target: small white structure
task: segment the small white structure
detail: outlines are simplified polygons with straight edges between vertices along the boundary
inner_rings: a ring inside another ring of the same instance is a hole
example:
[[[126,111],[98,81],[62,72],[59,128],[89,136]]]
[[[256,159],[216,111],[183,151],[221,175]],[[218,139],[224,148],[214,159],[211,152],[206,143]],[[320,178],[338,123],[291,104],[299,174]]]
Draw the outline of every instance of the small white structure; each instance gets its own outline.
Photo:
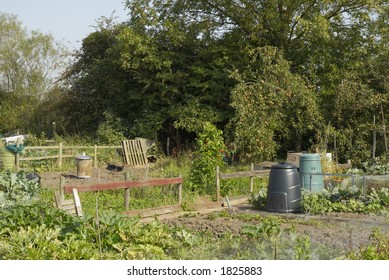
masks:
[[[22,144],[24,140],[29,136],[27,135],[11,135],[10,137],[6,137],[5,136],[4,141],[6,145],[13,144]]]

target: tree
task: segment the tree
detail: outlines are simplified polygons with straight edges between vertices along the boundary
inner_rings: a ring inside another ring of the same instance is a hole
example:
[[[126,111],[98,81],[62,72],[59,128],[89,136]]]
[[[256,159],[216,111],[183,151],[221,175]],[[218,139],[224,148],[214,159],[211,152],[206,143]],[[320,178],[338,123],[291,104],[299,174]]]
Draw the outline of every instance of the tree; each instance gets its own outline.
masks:
[[[235,76],[239,82],[232,93],[232,104],[236,113],[231,123],[233,142],[236,147],[240,147],[240,155],[248,161],[256,161],[273,160],[277,155],[285,158],[286,150],[301,150],[303,141],[314,135],[321,123],[317,100],[311,86],[298,75],[290,73],[290,63],[282,58],[282,52],[275,48],[267,47],[252,53],[252,64],[259,66],[254,70],[249,69],[241,73],[237,72]]]
[[[0,112],[0,131],[8,131],[14,129],[19,129],[27,131],[30,127],[30,122],[39,103],[47,97],[49,92],[55,85],[56,77],[60,72],[64,61],[66,61],[64,48],[60,45],[56,43],[51,35],[46,35],[36,31],[27,32],[22,26],[15,16],[0,13],[0,88],[2,93],[2,97],[0,103],[1,108]]]
[[[350,152],[355,147],[369,147],[366,133],[349,133],[354,129],[361,131],[373,120],[373,111],[363,105],[365,111],[349,106],[349,101],[356,106],[362,105],[355,100],[361,97],[367,100],[366,104],[377,105],[373,100],[379,97],[385,110],[387,107],[387,41],[388,1],[358,0],[303,0],[294,1],[214,0],[187,1],[183,0],[126,0],[125,5],[129,12],[127,23],[100,25],[96,31],[84,39],[83,46],[69,72],[68,79],[71,90],[66,98],[68,113],[74,120],[73,128],[93,133],[104,119],[103,112],[110,112],[115,119],[119,118],[130,135],[164,139],[169,136],[177,146],[192,141],[201,131],[202,123],[207,120],[227,132],[227,123],[231,140],[240,145],[247,157],[260,160],[281,157],[288,149],[310,149],[322,142],[327,127],[331,127],[341,143],[342,153],[358,155]]]
[[[199,130],[203,121],[208,120],[214,123],[228,123],[229,101],[229,88],[234,84],[228,72],[223,69],[225,49],[219,48],[215,40],[197,38],[200,31],[205,28],[189,24],[178,18],[173,22],[170,17],[162,19],[162,25],[144,29],[143,21],[150,20],[151,16],[146,15],[138,20],[133,20],[128,24],[115,24],[105,23],[83,40],[82,48],[76,57],[76,61],[68,71],[66,76],[70,86],[68,109],[74,106],[76,112],[69,112],[68,116],[72,116],[77,124],[89,131],[93,132],[102,120],[102,112],[111,112],[113,116],[122,119],[130,137],[138,136],[163,139],[169,136],[178,148],[189,139],[193,140],[195,132]],[[134,8],[133,15],[139,16]]]

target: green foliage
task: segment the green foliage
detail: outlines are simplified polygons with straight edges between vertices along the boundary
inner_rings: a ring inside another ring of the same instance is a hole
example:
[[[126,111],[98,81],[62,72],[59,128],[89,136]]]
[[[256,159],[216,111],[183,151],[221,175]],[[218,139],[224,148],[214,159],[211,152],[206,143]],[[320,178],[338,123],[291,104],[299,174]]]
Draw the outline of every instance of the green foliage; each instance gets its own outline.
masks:
[[[2,226],[0,232],[0,259],[95,259],[99,258],[114,259],[156,259],[167,258],[167,251],[176,246],[176,242],[165,226],[157,222],[146,224],[141,223],[136,219],[130,219],[117,213],[107,212],[101,213],[97,222],[93,217],[78,218],[70,216],[57,209],[37,203],[28,207],[20,205],[0,209],[0,220]],[[98,250],[101,245],[101,254]]]
[[[251,162],[258,161],[271,160],[275,158],[280,147],[280,143],[284,143],[282,149],[300,150],[304,136],[310,133],[314,128],[314,123],[320,121],[316,99],[314,93],[300,76],[290,72],[290,63],[283,59],[281,53],[272,47],[265,47],[252,52],[252,63],[256,68],[234,73],[238,83],[232,94],[232,101],[231,105],[235,110],[235,115],[231,123],[234,145],[240,148],[242,160]]]
[[[56,42],[52,35],[47,35],[35,30],[28,33],[16,16],[0,13],[0,39],[1,43],[0,52],[0,131],[5,132],[20,129],[26,133],[39,127],[42,121],[41,119],[35,119],[35,115],[39,109],[39,106],[48,95],[56,83],[56,79],[63,69],[66,53],[63,46]]]
[[[365,192],[355,188],[345,188],[339,187],[329,191],[330,190],[325,190],[318,192],[311,192],[302,188],[302,200],[301,205],[303,213],[318,214],[322,214],[334,212],[366,213],[372,213],[374,214],[387,211],[389,196],[389,190],[385,187],[378,190],[374,189],[370,189]],[[259,209],[266,210],[267,193],[265,189],[261,189],[260,192],[250,199],[250,204]]]
[[[325,190],[317,193],[310,193],[306,191],[303,192],[302,209],[303,212],[314,214],[322,214],[332,212],[342,212],[365,213],[378,213],[385,210],[387,207],[387,198],[388,190],[386,187],[379,190],[371,189],[365,194],[359,190],[346,188],[347,189],[338,188],[330,192]]]
[[[222,136],[222,132],[209,122],[205,122],[198,136],[196,149],[193,155],[194,157],[190,174],[190,181],[195,191],[201,194],[214,194],[215,190],[214,191],[215,182],[216,166],[222,167],[224,165],[223,158],[225,147]]]
[[[341,161],[349,159],[358,164],[370,157],[372,120],[376,116],[377,155],[384,152],[383,134],[384,122],[379,113],[382,105],[384,120],[388,110],[388,69],[385,64],[388,59],[387,5],[385,1],[360,0],[347,0],[335,5],[330,1],[253,1],[213,1],[129,0],[124,3],[130,18],[124,23],[116,22],[112,17],[99,20],[96,30],[83,39],[82,47],[74,55],[74,59],[64,74],[58,66],[59,61],[64,61],[62,47],[56,44],[51,37],[35,31],[28,34],[14,16],[1,15],[1,39],[4,43],[0,49],[0,132],[21,129],[49,135],[84,134],[96,139],[96,130],[102,142],[107,142],[112,123],[108,129],[105,113],[122,122],[119,130],[127,137],[146,137],[163,141],[168,137],[181,153],[182,146],[191,146],[201,123],[207,120],[221,128],[240,153],[243,161],[283,158],[286,150],[308,150],[318,148],[336,152],[336,158]],[[62,73],[67,87],[53,83],[54,73]],[[331,132],[326,131],[327,126],[334,128]]]
[[[362,171],[367,174],[376,175],[382,175],[389,174],[389,164],[387,161],[386,157],[382,156],[377,158],[366,161],[362,163]]]
[[[266,209],[267,197],[267,187],[263,187],[265,188],[260,188],[258,192],[254,194],[252,194],[249,200],[249,203],[254,207],[257,209],[264,210]]]
[[[300,236],[296,237],[296,244],[294,249],[295,251],[295,259],[298,260],[308,260],[310,256],[311,250],[311,242],[309,236]]]
[[[115,117],[109,112],[104,112],[105,122],[101,123],[98,128],[96,132],[97,140],[99,144],[104,145],[120,145],[121,141],[126,139],[123,132],[124,132],[124,128],[123,128],[121,119],[117,118],[113,118]]]
[[[365,245],[360,248],[357,252],[353,252],[347,255],[347,258],[353,260],[389,260],[389,238],[387,234],[381,232],[376,228],[370,236],[371,244]]]
[[[28,202],[39,197],[41,187],[37,179],[31,180],[26,178],[26,173],[22,171],[15,173],[9,170],[0,173],[0,192],[2,192],[3,199],[0,196],[0,206],[15,203],[23,203]]]
[[[281,218],[277,217],[266,217],[258,224],[253,226],[251,225],[247,225],[243,227],[241,233],[249,236],[253,238],[257,238],[261,236],[265,235],[270,238],[271,237],[276,237],[280,234],[281,230],[281,222],[282,222]]]

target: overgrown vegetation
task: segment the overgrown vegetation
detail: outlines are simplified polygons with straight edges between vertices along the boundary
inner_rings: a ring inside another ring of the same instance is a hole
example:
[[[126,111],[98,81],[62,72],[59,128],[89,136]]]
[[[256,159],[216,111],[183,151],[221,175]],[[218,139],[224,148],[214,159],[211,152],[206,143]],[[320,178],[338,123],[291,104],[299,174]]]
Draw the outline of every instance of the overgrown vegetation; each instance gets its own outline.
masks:
[[[0,134],[10,134],[18,132],[29,133],[26,145],[46,145],[48,140],[66,145],[119,145],[124,138],[143,137],[157,140],[160,158],[151,173],[157,177],[185,176],[184,208],[189,209],[196,195],[214,196],[215,166],[223,167],[223,156],[244,163],[283,159],[287,150],[304,150],[332,152],[337,161],[349,160],[362,169],[353,169],[353,173],[388,174],[387,123],[388,114],[388,53],[387,1],[356,0],[334,1],[177,1],[157,1],[128,0],[123,3],[130,13],[127,23],[116,23],[112,18],[99,20],[96,30],[83,39],[82,47],[74,53],[72,62],[63,67],[67,52],[48,35],[26,31],[16,17],[0,14]],[[137,219],[124,219],[117,213],[123,206],[123,195],[113,191],[102,194],[81,194],[87,215],[84,219],[74,218],[50,207],[49,201],[34,202],[43,194],[38,182],[26,179],[25,173],[3,172],[0,176],[0,259],[119,259],[275,258],[274,249],[278,251],[278,258],[309,259],[310,240],[280,231],[280,221],[273,217],[242,228],[241,236],[226,235],[216,238],[206,233],[201,234],[181,228],[170,229],[160,223],[141,224]],[[317,193],[303,192],[302,212],[314,214],[333,212],[387,213],[389,205],[389,190],[385,187],[364,189],[336,187]],[[157,198],[151,202],[144,198],[155,192],[146,189],[132,192],[132,206],[138,208],[171,202],[175,197],[174,191],[155,190]],[[375,231],[372,236],[373,243],[350,258],[387,258],[387,238]],[[221,191],[223,195],[248,194],[248,179],[223,181]],[[266,202],[266,180],[256,180],[252,204],[263,210]],[[21,163],[23,169],[40,172],[57,169],[54,161],[42,160]],[[94,218],[96,198],[116,213],[102,213],[98,220]],[[100,155],[99,162],[106,163],[123,157],[116,151],[107,151]],[[27,156],[51,155],[50,151],[26,151]],[[74,159],[64,160],[63,169],[74,164]],[[374,149],[378,156],[368,163]],[[54,81],[58,73],[63,78]],[[165,157],[170,151],[174,158]],[[76,150],[71,153],[89,152]]]
[[[192,164],[190,176],[190,182],[193,187],[193,190],[201,194],[214,194],[214,186],[216,170],[216,166],[222,167],[224,165],[223,158],[226,148],[222,136],[222,132],[209,122],[205,122],[196,142],[197,146],[193,156],[194,158]]]
[[[318,192],[310,192],[304,189],[302,191],[301,213],[320,214],[335,212],[369,213],[373,214],[382,213],[386,213],[389,209],[389,188],[384,187],[378,190],[372,189],[365,192],[359,189],[346,187],[346,188],[339,187],[332,190],[325,190]],[[251,204],[258,209],[266,209],[266,204],[267,194],[266,189],[261,189],[257,195],[251,199]]]
[[[267,218],[258,222],[258,226],[244,226],[240,235],[233,235],[227,232],[222,236],[214,236],[208,232],[194,232],[181,227],[169,227],[157,221],[149,223],[142,223],[136,218],[129,218],[113,212],[100,213],[98,219],[92,216],[77,218],[42,203],[37,203],[29,206],[15,205],[0,209],[0,259],[145,259],[275,259],[304,259],[309,257],[308,243],[304,245],[298,237],[292,237],[294,232],[286,232],[280,240],[280,218]],[[277,238],[277,252],[274,256],[274,245]]]
[[[340,162],[350,159],[358,165],[372,157],[373,145],[377,155],[387,154],[386,123],[388,116],[388,69],[385,64],[388,59],[387,2],[366,0],[336,2],[332,1],[220,1],[155,1],[127,0],[123,8],[128,10],[128,20],[124,23],[108,18],[98,20],[96,30],[83,38],[82,47],[73,53],[73,60],[64,59],[67,53],[52,38],[37,31],[27,32],[15,17],[4,14],[0,15],[2,45],[0,49],[0,134],[21,132],[39,134],[44,133],[50,137],[71,135],[82,138],[88,137],[93,142],[115,143],[120,138],[144,137],[156,140],[170,151],[179,154],[188,147],[192,147],[201,132],[203,123],[207,121],[222,131],[225,143],[233,148],[238,159],[249,162],[284,158],[287,150],[316,150],[332,152]],[[376,142],[372,143],[372,134],[376,135]],[[69,62],[65,69],[61,62]],[[53,80],[59,74],[63,79]],[[169,138],[170,147],[164,146]]]
[[[28,178],[26,173],[22,171],[17,173],[7,170],[9,171],[0,172],[0,207],[11,205],[17,203],[28,203],[38,198],[40,194],[41,188],[38,177],[34,176],[34,174],[29,174],[32,178]]]
[[[370,238],[372,243],[361,247],[357,252],[353,252],[347,255],[347,258],[354,260],[389,260],[389,239],[388,235],[381,232],[376,228],[371,235]]]
[[[2,176],[2,190],[10,203],[3,203],[0,208],[0,259],[174,259],[326,259],[336,257],[343,253],[323,247],[311,247],[310,237],[296,234],[294,225],[300,221],[286,221],[279,217],[247,214],[236,214],[225,211],[209,214],[208,220],[227,219],[243,222],[239,234],[231,232],[215,235],[209,231],[198,232],[181,226],[168,226],[160,222],[142,223],[136,217],[130,218],[119,213],[123,210],[122,193],[109,192],[80,194],[85,212],[84,218],[79,218],[52,207],[53,194],[51,190],[43,189],[37,192],[37,181],[27,181],[33,187],[21,187],[26,182],[25,173],[4,172]],[[351,208],[353,197],[358,197],[357,193],[342,192],[343,197],[336,196],[337,202],[343,201],[344,208],[333,202],[330,209],[322,197],[310,204],[311,213],[317,212],[342,210],[374,213],[379,210],[383,210],[383,200],[387,205],[388,194],[387,190],[365,197],[373,197],[377,200],[370,206],[358,203],[358,208]],[[374,232],[372,236],[373,243],[347,256],[349,258],[369,259],[384,258],[388,255],[385,250],[387,241],[384,235]],[[133,207],[150,207],[150,197],[157,197],[146,190],[140,190],[131,193],[132,203],[137,204]],[[153,203],[163,204],[168,197],[165,193],[160,200],[153,198]],[[100,205],[110,205],[110,207],[101,207],[97,213],[96,203]],[[147,205],[141,205],[147,201]]]

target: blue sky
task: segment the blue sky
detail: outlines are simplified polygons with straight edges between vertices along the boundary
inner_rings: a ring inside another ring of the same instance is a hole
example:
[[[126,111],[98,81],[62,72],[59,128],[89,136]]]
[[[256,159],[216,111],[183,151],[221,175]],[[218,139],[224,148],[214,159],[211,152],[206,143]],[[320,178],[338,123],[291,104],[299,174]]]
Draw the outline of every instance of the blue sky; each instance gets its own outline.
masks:
[[[127,13],[124,9],[123,0],[0,0],[0,12],[16,15],[23,26],[30,30],[39,30],[43,33],[48,34],[52,34],[56,40],[62,42],[71,49],[80,47],[82,39],[86,37],[89,33],[93,32],[96,24],[96,20],[102,16],[110,17],[113,11],[116,11],[114,15],[117,16],[119,21],[123,21],[128,18]]]

